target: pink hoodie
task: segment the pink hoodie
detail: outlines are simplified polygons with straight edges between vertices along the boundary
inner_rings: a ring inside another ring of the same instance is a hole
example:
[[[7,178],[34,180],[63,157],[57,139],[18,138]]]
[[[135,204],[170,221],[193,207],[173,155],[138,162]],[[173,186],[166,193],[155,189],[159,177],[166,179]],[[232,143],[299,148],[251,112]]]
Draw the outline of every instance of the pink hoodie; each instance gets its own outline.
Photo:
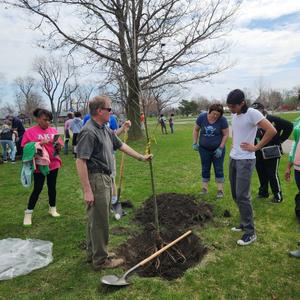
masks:
[[[39,125],[36,125],[26,130],[23,136],[21,146],[23,147],[29,142],[39,142],[45,139],[49,139],[51,141],[50,142],[44,145],[44,146],[47,151],[49,155],[50,162],[49,167],[50,171],[55,169],[60,168],[62,163],[60,158],[58,155],[54,156],[53,155],[55,150],[53,144],[54,135],[58,134],[57,130],[55,128],[51,127],[47,128],[46,130],[42,129]],[[60,137],[58,141],[63,147],[63,142],[61,138]]]

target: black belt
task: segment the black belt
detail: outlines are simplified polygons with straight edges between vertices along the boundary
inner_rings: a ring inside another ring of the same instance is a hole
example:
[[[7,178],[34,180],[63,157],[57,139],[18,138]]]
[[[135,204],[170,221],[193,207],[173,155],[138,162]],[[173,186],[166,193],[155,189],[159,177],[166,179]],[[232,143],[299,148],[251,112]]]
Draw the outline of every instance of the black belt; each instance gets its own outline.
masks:
[[[99,169],[91,169],[87,171],[92,174],[98,173],[103,174],[110,176],[111,174],[111,172],[107,170]]]

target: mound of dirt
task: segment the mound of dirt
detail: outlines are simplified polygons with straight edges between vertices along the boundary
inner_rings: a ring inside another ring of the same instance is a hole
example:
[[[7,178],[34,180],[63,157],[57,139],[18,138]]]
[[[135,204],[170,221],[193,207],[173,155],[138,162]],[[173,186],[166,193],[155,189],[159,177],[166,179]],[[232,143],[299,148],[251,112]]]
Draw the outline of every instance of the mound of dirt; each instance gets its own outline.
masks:
[[[183,234],[190,227],[196,225],[202,225],[213,217],[213,206],[204,202],[197,202],[194,196],[182,194],[171,193],[157,194],[157,200],[160,230],[160,235],[158,238],[154,226],[154,205],[152,197],[146,200],[143,206],[135,213],[135,220],[144,226],[144,230],[141,234],[135,235],[119,247],[118,254],[126,259],[126,268],[129,269],[141,261],[154,253]],[[200,262],[207,251],[207,249],[196,235],[192,234],[170,248],[155,259],[151,261],[136,271],[140,276],[147,277],[159,276],[169,280],[181,277],[186,270]]]
[[[137,269],[136,273],[144,277],[151,277],[158,276],[170,280],[175,279],[182,276],[187,269],[195,265],[200,261],[207,251],[207,248],[202,245],[199,238],[195,235],[191,234],[164,252],[159,256],[148,263],[144,266]],[[160,234],[161,239],[157,242],[155,230],[145,230],[143,233],[132,237],[118,249],[118,254],[126,258],[126,269],[129,269],[164,246],[177,238],[185,232],[175,230],[170,230]]]
[[[174,193],[165,193],[157,195],[157,201],[159,220],[160,226],[169,229],[182,229],[189,228],[194,225],[202,225],[213,217],[213,206],[205,202],[197,202],[194,196]],[[154,207],[153,198],[151,197],[147,199],[142,207],[138,209],[135,215],[135,220],[144,226],[154,223]]]

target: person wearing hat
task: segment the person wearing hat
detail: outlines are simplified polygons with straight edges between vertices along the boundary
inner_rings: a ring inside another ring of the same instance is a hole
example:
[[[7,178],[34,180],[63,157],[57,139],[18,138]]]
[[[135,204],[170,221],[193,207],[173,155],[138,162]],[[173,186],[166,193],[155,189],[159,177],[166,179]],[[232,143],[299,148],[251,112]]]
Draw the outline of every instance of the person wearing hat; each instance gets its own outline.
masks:
[[[253,211],[251,201],[250,192],[251,178],[253,170],[255,166],[255,153],[269,142],[276,133],[276,130],[270,122],[265,118],[261,112],[253,108],[248,108],[243,91],[236,89],[228,93],[227,101],[227,105],[232,114],[232,148],[230,154],[229,176],[232,196],[238,207],[240,215],[240,224],[230,229],[235,232],[244,232],[243,236],[236,243],[242,246],[250,244],[256,240],[256,236],[253,218]],[[258,126],[262,128],[265,132],[261,140],[255,146],[254,142]]]
[[[268,187],[269,183],[273,194],[271,202],[275,203],[279,203],[283,201],[280,182],[278,174],[278,170],[280,159],[280,152],[277,157],[271,158],[264,158],[262,151],[259,150],[255,152],[256,158],[256,168],[259,179],[260,185],[258,193],[258,199],[265,198],[269,197]],[[281,151],[281,145],[284,141],[288,139],[293,130],[293,124],[290,122],[279,117],[267,114],[264,105],[258,102],[254,102],[251,107],[258,110],[265,116],[268,121],[270,121],[277,131],[276,135],[264,146],[266,147],[275,146],[279,146]],[[258,128],[256,136],[255,143],[258,143],[262,138],[265,133],[262,128]]]

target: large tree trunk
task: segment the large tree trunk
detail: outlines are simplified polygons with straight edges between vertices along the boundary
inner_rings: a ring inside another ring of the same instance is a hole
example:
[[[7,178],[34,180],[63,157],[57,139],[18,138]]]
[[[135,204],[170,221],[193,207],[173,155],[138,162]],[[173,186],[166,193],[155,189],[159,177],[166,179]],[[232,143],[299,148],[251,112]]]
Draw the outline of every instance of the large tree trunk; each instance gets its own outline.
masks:
[[[126,104],[127,110],[127,116],[131,123],[132,124],[130,129],[128,133],[128,138],[131,140],[136,140],[140,139],[144,137],[143,132],[141,128],[140,117],[141,112],[140,105],[140,86],[139,84],[137,72],[135,72],[131,69],[129,73],[128,75],[127,73],[128,87],[128,91],[127,106]]]
[[[127,116],[131,123],[132,124],[128,134],[129,139],[132,140],[137,140],[143,138],[143,133],[141,128],[140,119],[140,114],[141,112],[139,102],[139,95],[138,91],[134,90],[133,88],[129,88],[129,90],[127,102]]]

